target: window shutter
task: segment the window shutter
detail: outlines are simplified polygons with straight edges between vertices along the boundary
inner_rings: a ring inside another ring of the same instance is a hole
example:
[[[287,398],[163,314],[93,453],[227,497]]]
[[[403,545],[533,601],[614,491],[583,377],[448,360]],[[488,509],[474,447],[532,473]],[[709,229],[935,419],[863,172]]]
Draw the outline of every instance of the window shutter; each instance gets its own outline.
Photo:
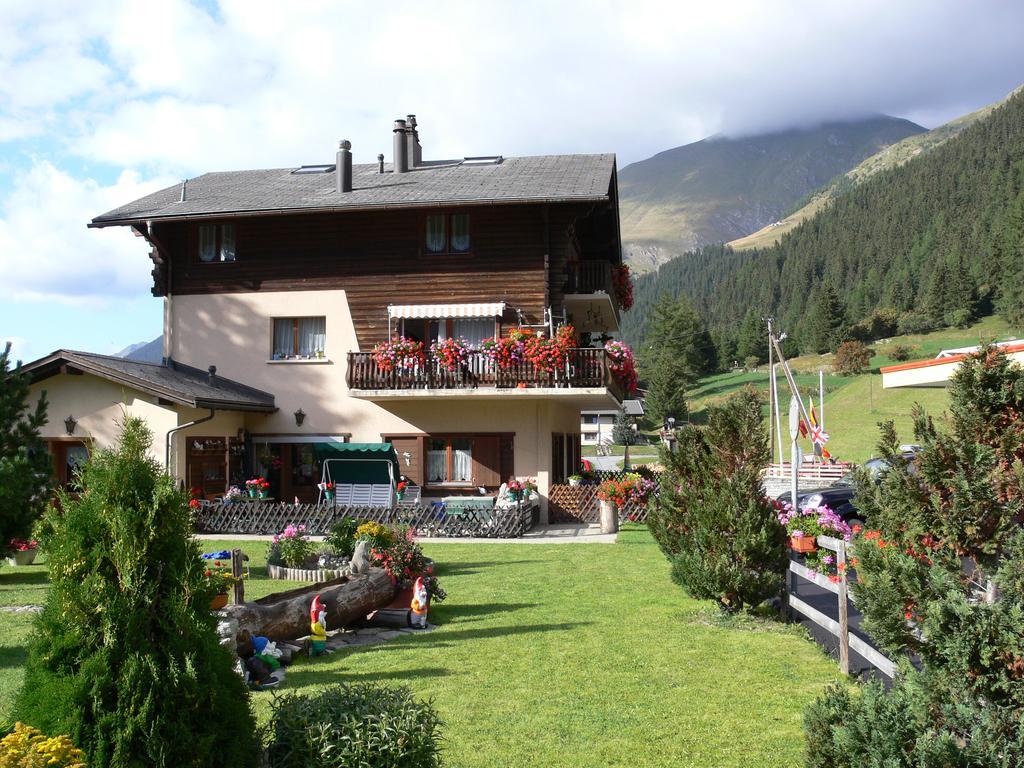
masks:
[[[394,446],[398,458],[400,474],[405,476],[414,484],[418,486],[424,486],[423,466],[421,456],[421,438],[413,436],[411,437],[389,437],[385,439]],[[406,464],[406,457],[402,454],[409,453],[409,465]]]
[[[477,485],[488,487],[498,487],[501,483],[499,437],[494,436],[473,437],[473,482]]]

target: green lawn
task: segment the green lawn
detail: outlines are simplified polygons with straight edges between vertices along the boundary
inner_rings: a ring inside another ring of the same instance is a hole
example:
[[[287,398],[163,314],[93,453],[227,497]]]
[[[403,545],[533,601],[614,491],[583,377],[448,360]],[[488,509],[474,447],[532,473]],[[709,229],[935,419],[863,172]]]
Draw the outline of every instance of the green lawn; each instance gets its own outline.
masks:
[[[801,763],[803,707],[838,676],[837,666],[796,628],[754,619],[724,621],[709,604],[688,599],[669,579],[666,562],[644,528],[624,531],[617,545],[455,544],[427,545],[427,553],[436,559],[449,599],[431,612],[439,630],[374,647],[353,648],[324,659],[301,662],[289,670],[286,689],[305,689],[335,681],[405,682],[421,696],[433,698],[446,723],[446,763],[451,766],[787,766]],[[0,612],[0,719],[18,683],[31,620]],[[0,589],[9,603],[38,600],[38,586],[13,569],[0,568]],[[282,587],[262,576],[265,545],[245,542],[254,567],[246,594],[256,597]],[[253,697],[261,719],[265,719],[271,693]],[[231,542],[204,542],[210,550]]]

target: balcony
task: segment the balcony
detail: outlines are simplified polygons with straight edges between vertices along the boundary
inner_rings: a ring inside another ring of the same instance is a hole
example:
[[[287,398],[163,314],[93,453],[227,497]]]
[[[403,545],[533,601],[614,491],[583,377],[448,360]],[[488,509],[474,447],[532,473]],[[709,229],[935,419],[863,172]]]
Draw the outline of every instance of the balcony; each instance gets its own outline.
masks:
[[[565,363],[553,371],[547,371],[525,361],[500,369],[485,353],[472,351],[467,362],[458,371],[450,371],[433,361],[409,370],[381,371],[369,352],[353,352],[348,354],[347,382],[350,396],[378,401],[434,398],[441,397],[469,397],[489,399],[555,399],[579,403],[581,408],[619,408],[624,395],[622,388],[611,373],[607,353],[601,348],[575,348],[570,350]]]
[[[615,294],[612,277],[612,266],[610,262],[601,260],[586,260],[568,264],[566,268],[566,277],[564,285],[564,301],[569,320],[579,332],[610,332],[619,330],[619,309]]]

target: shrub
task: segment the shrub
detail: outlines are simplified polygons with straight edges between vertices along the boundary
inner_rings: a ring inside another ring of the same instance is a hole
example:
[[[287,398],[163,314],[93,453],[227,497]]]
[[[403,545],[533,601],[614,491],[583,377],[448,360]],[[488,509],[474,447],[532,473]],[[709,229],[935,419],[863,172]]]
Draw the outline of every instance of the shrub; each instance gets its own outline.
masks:
[[[898,362],[904,362],[911,359],[917,352],[917,348],[906,344],[895,344],[885,349],[885,354],[892,359]]]
[[[721,404],[710,407],[707,428],[685,425],[678,433],[678,447],[674,453],[662,452],[662,463],[666,466],[657,500],[648,513],[648,527],[672,565],[672,578],[695,598],[716,600],[724,609],[737,610],[757,604],[780,593],[787,564],[785,528],[777,521],[775,507],[764,495],[760,473],[768,461],[768,441],[758,395],[749,387]]]
[[[918,656],[921,670],[905,665],[889,693],[871,686],[838,711],[821,701],[807,713],[813,741],[835,745],[833,766],[1016,766],[1024,752],[1024,593],[1024,481],[1024,372],[997,349],[987,348],[963,362],[950,381],[950,427],[940,432],[918,406],[913,411],[915,439],[923,448],[912,463],[897,460],[899,442],[891,423],[884,426],[880,450],[891,465],[879,484],[861,483],[857,505],[875,528],[854,538],[858,580],[852,587],[867,632],[893,657]],[[824,765],[809,758],[808,765]]]
[[[367,522],[358,526],[356,533],[356,540],[367,540],[371,549],[384,549],[391,545],[394,541],[394,533],[388,526],[375,522]]]
[[[80,472],[82,493],[76,498],[60,493],[60,507],[48,510],[44,519],[51,586],[30,642],[23,687],[15,703],[14,716],[46,733],[66,734],[83,750],[89,768],[149,766],[247,766],[255,763],[257,743],[245,685],[233,669],[233,656],[219,645],[197,541],[191,535],[188,498],[150,458],[151,436],[140,419],[127,418],[113,449],[96,451]]]
[[[85,768],[82,751],[76,748],[67,736],[47,737],[37,729],[19,722],[15,724],[13,732],[0,739],[0,768]]]
[[[353,554],[356,540],[356,532],[359,526],[359,520],[350,516],[346,516],[331,527],[330,531],[325,541],[329,548],[337,555],[350,558]]]
[[[900,316],[897,328],[898,332],[902,335],[924,333],[932,330],[935,326],[934,322],[926,315],[922,313],[910,312],[906,312]]]
[[[316,545],[308,538],[305,525],[289,525],[279,534],[275,534],[272,543],[277,545],[277,551],[284,564],[291,568],[302,568],[316,553]]]
[[[416,701],[408,687],[365,684],[339,684],[311,696],[286,695],[274,700],[269,728],[268,758],[271,768],[348,768],[355,765],[364,768],[434,768],[441,765],[440,747],[442,723],[430,702]]]
[[[944,315],[943,319],[947,326],[962,328],[966,328],[971,324],[974,318],[974,314],[969,309],[963,308],[950,311]]]
[[[423,576],[425,587],[433,600],[443,601],[447,595],[433,576],[433,564],[424,554],[419,544],[415,540],[412,528],[404,528],[393,533],[388,546],[371,548],[370,554],[374,564],[386,570],[397,583],[410,583]]]
[[[833,361],[833,367],[835,371],[843,375],[853,375],[861,373],[868,368],[871,357],[871,351],[864,343],[857,341],[846,341],[839,345]]]
[[[744,358],[744,369],[750,371],[755,370],[758,366],[761,360],[756,356],[748,356]]]

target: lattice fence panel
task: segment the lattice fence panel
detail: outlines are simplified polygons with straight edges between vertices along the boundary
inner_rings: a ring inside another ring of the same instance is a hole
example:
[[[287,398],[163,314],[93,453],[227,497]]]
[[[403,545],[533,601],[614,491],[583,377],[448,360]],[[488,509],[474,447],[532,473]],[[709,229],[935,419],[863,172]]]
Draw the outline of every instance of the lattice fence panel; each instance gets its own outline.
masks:
[[[600,523],[600,502],[597,496],[598,484],[583,484],[576,486],[565,484],[554,484],[549,487],[549,519],[551,523]],[[620,509],[620,520],[627,520],[635,522],[645,522],[648,514],[647,505],[631,503]]]
[[[309,535],[326,535],[335,523],[346,517],[389,524],[406,525],[415,528],[419,536],[510,538],[520,537],[536,523],[538,511],[536,505],[520,504],[510,509],[494,510],[470,510],[452,514],[431,505],[388,507],[347,506],[253,502],[205,504],[196,517],[196,532],[211,534],[271,534],[281,532],[288,524],[305,525]]]

